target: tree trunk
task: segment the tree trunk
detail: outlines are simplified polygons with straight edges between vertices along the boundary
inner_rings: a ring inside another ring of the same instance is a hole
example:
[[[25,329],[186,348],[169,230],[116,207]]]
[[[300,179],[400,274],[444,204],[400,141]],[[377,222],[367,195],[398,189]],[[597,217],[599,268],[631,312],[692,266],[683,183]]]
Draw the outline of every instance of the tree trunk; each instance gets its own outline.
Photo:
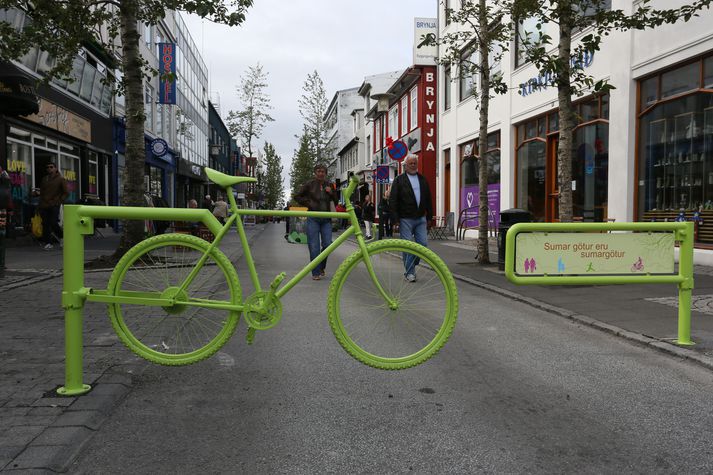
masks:
[[[126,142],[125,165],[123,176],[123,191],[122,206],[145,206],[143,193],[145,168],[144,128],[145,117],[144,110],[142,62],[139,49],[140,35],[137,28],[137,17],[138,5],[136,0],[122,0],[120,5],[122,54],[122,64],[124,73],[126,104]],[[125,220],[122,236],[114,257],[118,258],[125,254],[130,248],[144,238],[144,222],[135,220]]]
[[[479,45],[480,102],[479,109],[479,140],[478,144],[479,166],[479,218],[477,250],[479,263],[484,264],[490,263],[489,254],[488,229],[488,219],[489,215],[488,196],[487,140],[488,128],[489,96],[489,89],[490,70],[488,61],[490,45],[488,38],[488,20],[486,6],[486,0],[479,0],[479,14],[478,23],[482,40]]]
[[[576,125],[575,113],[572,105],[571,70],[571,26],[573,14],[570,2],[560,0],[559,5],[560,11],[558,57],[562,67],[558,73],[559,126],[559,144],[557,153],[558,163],[559,207],[559,222],[572,222],[573,214],[572,185],[572,161],[574,142],[573,131]]]

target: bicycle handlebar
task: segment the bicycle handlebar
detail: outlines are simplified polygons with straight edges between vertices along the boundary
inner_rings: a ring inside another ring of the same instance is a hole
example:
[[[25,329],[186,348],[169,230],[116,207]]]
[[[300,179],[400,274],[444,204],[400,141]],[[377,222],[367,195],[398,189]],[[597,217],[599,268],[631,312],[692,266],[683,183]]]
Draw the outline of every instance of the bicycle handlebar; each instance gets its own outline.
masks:
[[[359,182],[359,180],[354,176],[353,175],[350,179],[350,183],[346,190],[344,192],[344,198],[346,203],[349,203],[350,201],[351,196],[355,190]]]

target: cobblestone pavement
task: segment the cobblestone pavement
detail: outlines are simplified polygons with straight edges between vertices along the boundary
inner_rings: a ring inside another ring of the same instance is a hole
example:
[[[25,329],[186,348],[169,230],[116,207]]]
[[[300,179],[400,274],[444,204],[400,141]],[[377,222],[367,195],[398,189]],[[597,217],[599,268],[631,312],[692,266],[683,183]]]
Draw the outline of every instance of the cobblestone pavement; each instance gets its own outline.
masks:
[[[5,304],[0,314],[0,386],[0,471],[64,472],[94,431],[98,429],[111,411],[128,394],[133,378],[149,364],[134,355],[120,343],[112,328],[104,304],[88,303],[84,309],[84,337],[83,382],[92,385],[92,391],[83,397],[57,397],[55,390],[64,383],[64,314],[61,304],[62,278],[57,261],[61,255],[47,253],[37,258],[55,264],[49,269],[11,269],[0,280],[0,291]],[[85,273],[85,286],[97,288],[106,287],[111,270],[89,272]],[[234,263],[242,254],[237,236],[229,234],[221,248]],[[265,228],[262,224],[247,229],[251,242]]]
[[[691,299],[691,310],[700,312],[709,315],[713,315],[713,294],[708,294],[704,295],[693,295]],[[678,308],[678,297],[663,297],[659,298],[647,298],[645,300],[677,308]]]

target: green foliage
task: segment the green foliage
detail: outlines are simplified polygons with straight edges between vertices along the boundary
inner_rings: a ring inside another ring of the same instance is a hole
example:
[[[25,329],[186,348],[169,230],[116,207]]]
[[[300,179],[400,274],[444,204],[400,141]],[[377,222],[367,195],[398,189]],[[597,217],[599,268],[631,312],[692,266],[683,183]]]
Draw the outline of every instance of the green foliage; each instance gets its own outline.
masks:
[[[266,166],[263,184],[263,189],[265,197],[265,204],[268,209],[275,209],[282,206],[283,186],[282,176],[283,168],[280,156],[276,154],[274,147],[271,143],[266,142],[264,148],[264,158]]]
[[[308,131],[305,126],[302,134],[299,138],[299,149],[295,151],[290,172],[290,180],[291,196],[293,196],[304,183],[314,176],[313,167],[317,163],[311,149],[310,142],[310,136]]]
[[[312,74],[309,74],[303,86],[303,93],[301,97],[298,101],[299,111],[304,121],[304,126],[310,152],[314,158],[314,162],[324,163],[327,164],[332,157],[332,150],[330,145],[329,130],[326,129],[324,122],[324,116],[327,110],[328,102],[323,82],[316,69]]]
[[[227,118],[227,125],[232,135],[238,138],[243,149],[247,152],[247,156],[253,157],[252,140],[260,138],[266,123],[275,120],[268,114],[271,109],[270,99],[265,90],[268,86],[267,81],[268,72],[263,72],[263,66],[258,63],[254,66],[250,66],[244,76],[241,77],[241,83],[236,89],[243,108],[239,111],[230,111]]]

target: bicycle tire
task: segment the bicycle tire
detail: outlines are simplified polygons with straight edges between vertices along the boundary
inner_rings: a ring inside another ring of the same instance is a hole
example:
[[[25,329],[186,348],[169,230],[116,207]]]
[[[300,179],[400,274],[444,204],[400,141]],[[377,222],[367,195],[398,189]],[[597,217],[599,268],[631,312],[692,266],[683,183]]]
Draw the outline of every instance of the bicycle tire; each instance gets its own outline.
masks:
[[[329,289],[328,300],[328,316],[331,328],[340,345],[353,357],[365,364],[376,368],[390,370],[406,369],[421,364],[435,355],[443,346],[451,335],[456,323],[458,311],[458,296],[456,284],[446,264],[431,250],[414,242],[395,239],[388,239],[367,244],[367,251],[378,279],[387,294],[399,301],[398,309],[390,309],[374,285],[368,273],[361,251],[357,251],[348,257],[336,271]],[[420,277],[415,283],[405,280],[405,269],[403,257],[407,254],[418,258],[429,267],[417,266]]]
[[[139,356],[152,362],[165,365],[188,365],[209,357],[219,350],[234,333],[241,312],[230,310],[222,310],[181,305],[179,301],[194,298],[202,298],[208,302],[222,302],[241,303],[241,291],[237,274],[229,259],[217,248],[212,251],[185,293],[174,296],[178,303],[166,308],[139,304],[109,303],[109,314],[112,325],[119,338],[128,348]],[[165,234],[147,239],[132,247],[120,260],[112,274],[108,284],[109,295],[120,296],[122,291],[148,291],[155,295],[163,295],[167,292],[175,292],[211,244],[202,239],[184,234]]]

